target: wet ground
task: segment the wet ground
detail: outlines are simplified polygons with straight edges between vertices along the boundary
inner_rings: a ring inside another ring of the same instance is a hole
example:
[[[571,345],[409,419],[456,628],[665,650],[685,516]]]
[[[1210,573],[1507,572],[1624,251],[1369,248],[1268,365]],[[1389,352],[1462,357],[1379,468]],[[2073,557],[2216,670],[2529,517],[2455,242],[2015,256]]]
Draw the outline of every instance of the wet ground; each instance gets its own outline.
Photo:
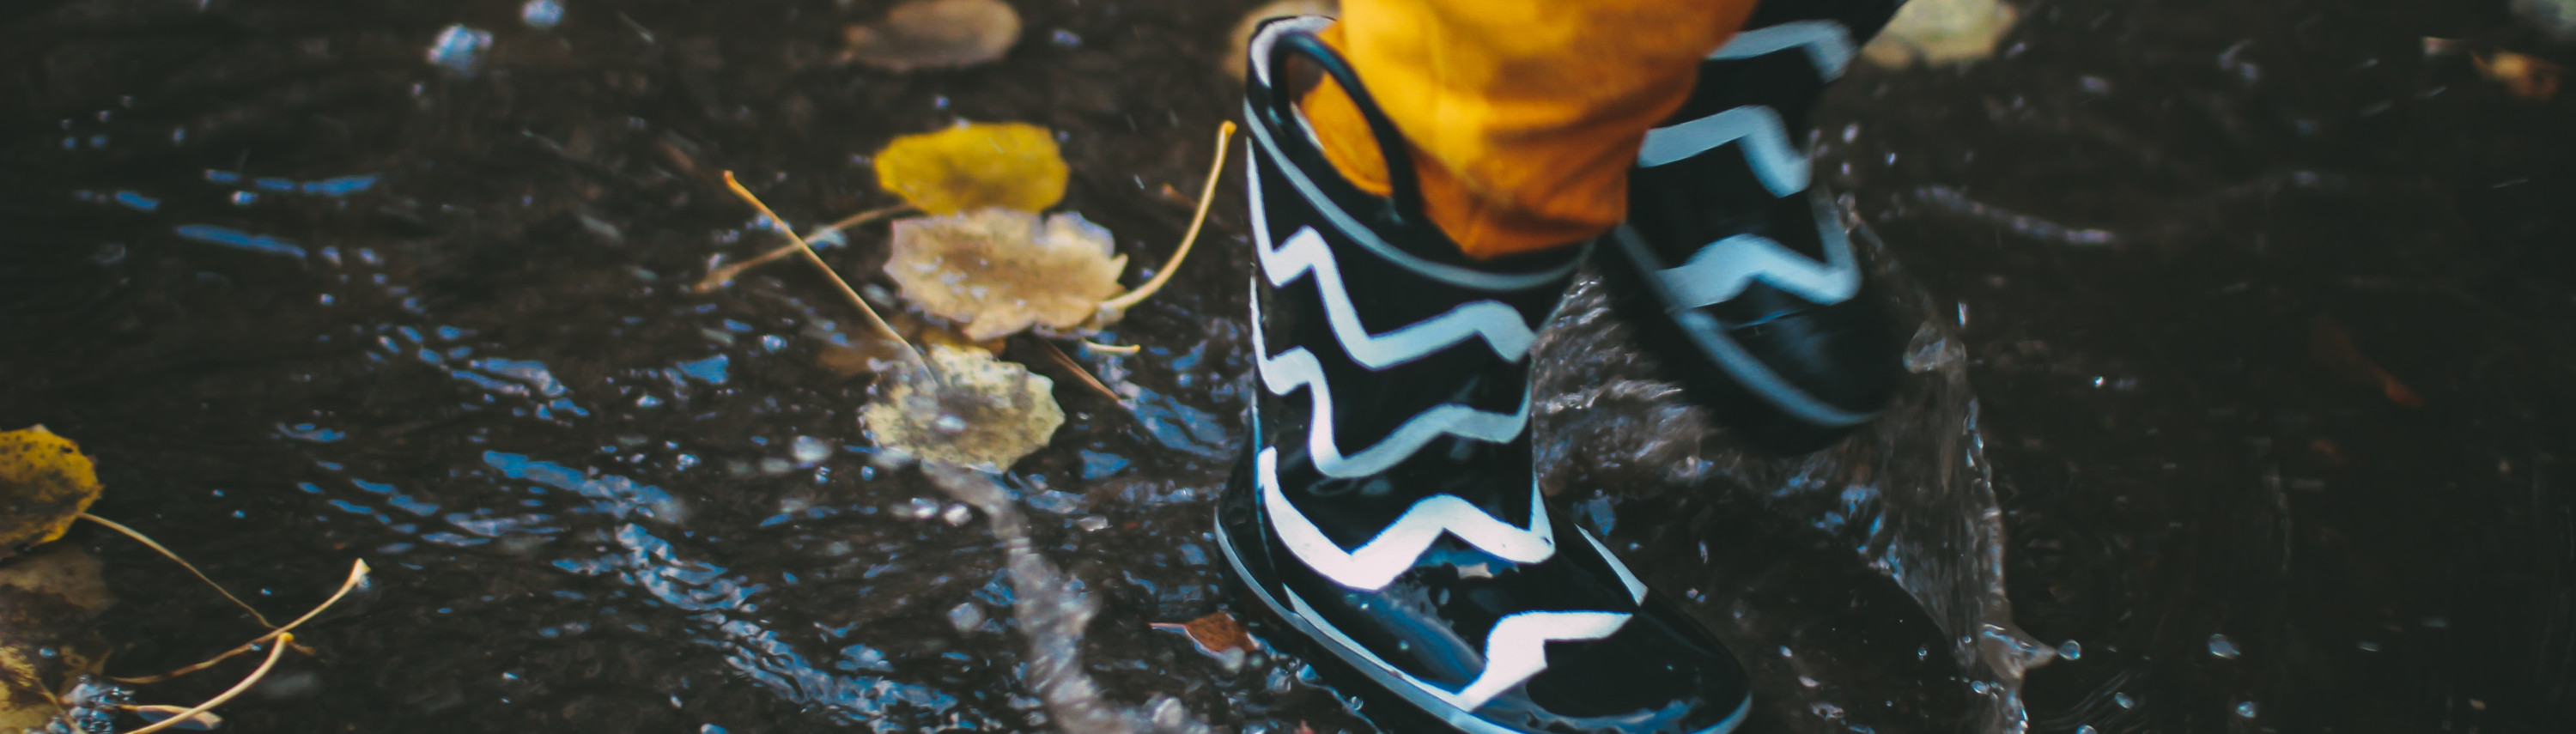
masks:
[[[882,205],[866,156],[892,136],[969,120],[1028,120],[1058,129],[1076,177],[1065,206],[1109,228],[1141,268],[1159,267],[1189,212],[1161,190],[1198,184],[1209,131],[1237,105],[1216,64],[1242,3],[1021,1],[1029,33],[1001,64],[903,77],[831,65],[841,27],[881,4],[574,2],[552,31],[522,25],[517,3],[36,0],[0,9],[0,425],[46,424],[96,456],[110,491],[96,511],[151,533],[275,614],[317,603],[358,557],[380,570],[370,588],[308,630],[313,648],[225,712],[240,731],[722,731],[1050,729],[1055,711],[1030,690],[1029,598],[984,513],[873,451],[854,423],[868,387],[824,358],[852,318],[819,278],[782,264],[711,296],[684,291],[709,265],[771,244],[712,177],[732,168],[790,219],[808,221]],[[1763,675],[1757,729],[1776,731],[1983,731],[2025,720],[2034,731],[2550,731],[2576,714],[2576,494],[2562,474],[2576,409],[2576,107],[2514,101],[2461,58],[2425,59],[2420,40],[2508,29],[2502,2],[2066,2],[2034,3],[1998,58],[1960,70],[1858,71],[1827,104],[1820,169],[1879,236],[1878,268],[1917,322],[1915,380],[1892,420],[1833,452],[1793,462],[1742,456],[1671,397],[1585,290],[1549,337],[1549,484],[1667,593],[1682,594]],[[1212,250],[1112,335],[1147,351],[1084,362],[1138,389],[1131,411],[1087,390],[1026,336],[1004,354],[1054,378],[1070,419],[1052,445],[1008,472],[1035,549],[1099,607],[1074,652],[1115,705],[1173,698],[1188,718],[1242,731],[1368,730],[1291,660],[1261,656],[1234,671],[1150,623],[1186,621],[1226,606],[1205,525],[1243,409],[1240,207],[1214,216]],[[237,643],[257,627],[147,550],[87,529],[71,537],[110,562],[115,673],[165,669]],[[474,74],[432,67],[423,52],[455,22],[496,36]],[[228,681],[190,680],[142,689],[144,700],[191,703]],[[874,271],[881,235],[826,253],[849,273]]]

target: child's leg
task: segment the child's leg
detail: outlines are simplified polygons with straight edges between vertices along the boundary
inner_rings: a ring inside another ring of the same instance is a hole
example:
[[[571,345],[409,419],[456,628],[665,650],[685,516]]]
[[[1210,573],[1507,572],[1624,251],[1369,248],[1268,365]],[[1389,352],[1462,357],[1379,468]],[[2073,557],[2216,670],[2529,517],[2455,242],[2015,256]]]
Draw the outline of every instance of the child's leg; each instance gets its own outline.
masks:
[[[1684,104],[1703,59],[1727,40],[1753,11],[1754,0],[1344,0],[1340,21],[1320,35],[1347,57],[1380,106],[1412,146],[1429,218],[1473,257],[1497,257],[1585,241],[1615,225],[1626,213],[1627,178],[1645,133]],[[1301,106],[1330,161],[1354,184],[1379,195],[1388,190],[1384,165],[1364,120],[1329,79],[1306,96]]]

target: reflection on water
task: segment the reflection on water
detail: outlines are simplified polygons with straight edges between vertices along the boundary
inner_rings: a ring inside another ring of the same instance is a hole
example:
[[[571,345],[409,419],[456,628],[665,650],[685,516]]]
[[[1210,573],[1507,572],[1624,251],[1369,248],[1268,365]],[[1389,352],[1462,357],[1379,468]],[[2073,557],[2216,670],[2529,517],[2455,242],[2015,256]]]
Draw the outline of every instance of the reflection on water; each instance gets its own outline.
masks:
[[[1149,193],[1203,176],[1196,140],[1240,105],[1207,57],[1246,3],[1015,1],[1036,38],[993,67],[903,77],[830,65],[840,25],[873,11],[824,3],[271,3],[50,0],[0,8],[0,68],[17,69],[0,136],[0,423],[44,423],[95,453],[110,490],[96,511],[145,529],[266,609],[306,606],[353,556],[380,569],[375,586],[305,630],[314,649],[224,712],[254,731],[1030,731],[1071,726],[1328,733],[1371,729],[1296,659],[1257,653],[1237,667],[1154,627],[1226,608],[1206,523],[1244,427],[1243,258],[1206,257],[1102,340],[1145,348],[1125,356],[1074,351],[1118,396],[1097,395],[1027,342],[1004,353],[1055,379],[1068,421],[1049,448],[981,484],[946,484],[871,451],[855,417],[871,386],[826,364],[851,317],[817,278],[782,265],[705,296],[681,287],[770,243],[714,178],[731,169],[799,222],[883,205],[865,155],[892,137],[967,121],[1030,120],[1056,128],[1076,175],[1066,205],[1120,235],[1121,254],[1154,268],[1190,213]],[[2394,2],[2361,14],[2297,1],[2183,6],[2071,0],[2034,4],[1998,59],[1960,71],[1857,71],[1830,102],[1819,170],[1888,241],[1871,254],[1912,328],[1908,387],[1891,418],[1832,451],[1795,461],[1748,456],[1677,400],[1584,286],[1547,335],[1540,428],[1547,487],[1656,585],[1709,623],[1758,674],[1759,731],[2013,731],[2146,730],[2509,729],[2565,709],[2576,549],[2564,479],[2570,310],[2568,109],[2501,99],[2463,59],[2422,59],[2421,36],[2484,37],[2500,22],[2472,3]],[[75,535],[109,561],[118,667],[167,669],[239,642],[249,623],[163,561],[107,539]],[[2353,348],[2421,393],[2423,408],[2393,405],[2309,353],[2311,324],[2341,323]],[[823,255],[849,274],[877,268],[884,235],[861,229]],[[1227,205],[1209,227],[1240,254],[1241,210]]]

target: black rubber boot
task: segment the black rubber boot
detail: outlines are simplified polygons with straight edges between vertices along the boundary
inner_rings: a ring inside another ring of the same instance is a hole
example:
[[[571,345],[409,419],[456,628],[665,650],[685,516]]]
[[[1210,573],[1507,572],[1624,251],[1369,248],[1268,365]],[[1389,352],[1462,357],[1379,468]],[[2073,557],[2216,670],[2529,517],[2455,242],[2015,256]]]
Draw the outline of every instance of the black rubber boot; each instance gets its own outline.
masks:
[[[1894,0],[1765,0],[1740,34],[1704,62],[1694,95],[1666,124],[1649,132],[1631,179],[1629,218],[1599,250],[1619,311],[1640,326],[1670,375],[1754,445],[1791,454],[1820,448],[1867,421],[1891,398],[1900,373],[1901,346],[1887,307],[1867,283],[1835,203],[1810,183],[1808,151],[1796,143],[1820,94],[1846,68],[1858,46],[1885,25],[1899,3]]]
[[[1602,544],[1545,503],[1537,487],[1529,434],[1529,350],[1583,255],[1579,249],[1490,262],[1472,261],[1423,216],[1404,142],[1343,62],[1312,35],[1325,18],[1273,21],[1250,44],[1248,184],[1257,268],[1251,288],[1259,393],[1246,455],[1218,505],[1218,543],[1250,595],[1284,628],[1271,637],[1300,648],[1343,689],[1378,700],[1367,712],[1393,731],[1451,730],[1476,734],[1706,734],[1731,731],[1750,709],[1745,676],[1735,659],[1664,596],[1651,593]],[[1292,56],[1313,62],[1354,97],[1390,160],[1391,197],[1365,195],[1335,173],[1297,120],[1285,68]]]

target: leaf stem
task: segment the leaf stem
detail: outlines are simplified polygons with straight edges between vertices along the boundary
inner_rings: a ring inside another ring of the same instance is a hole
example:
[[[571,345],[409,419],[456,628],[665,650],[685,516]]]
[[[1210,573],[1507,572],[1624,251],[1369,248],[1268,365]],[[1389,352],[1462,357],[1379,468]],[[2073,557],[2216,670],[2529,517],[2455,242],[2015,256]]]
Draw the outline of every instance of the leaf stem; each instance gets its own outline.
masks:
[[[292,645],[293,634],[280,631],[278,643],[273,646],[267,659],[249,675],[227,690],[204,702],[161,721],[126,733],[131,734],[150,734],[193,721],[198,715],[226,702],[251,688],[273,668],[288,647]]]
[[[111,679],[121,683],[140,684],[152,683],[170,679],[210,667],[228,658],[251,650],[261,643],[280,638],[280,648],[291,644],[292,638],[290,630],[308,621],[332,606],[365,580],[371,569],[361,560],[354,562],[349,576],[337,592],[306,614],[267,634],[204,661],[159,675],[136,677],[119,677]]]
[[[275,629],[279,628],[258,611],[220,585],[190,563],[173,552],[140,532],[121,524],[83,511],[76,517],[101,525],[135,540],[156,551],[185,568],[206,584],[247,612],[264,627]]]
[[[694,291],[704,293],[720,289],[751,268],[794,255],[799,251],[801,243],[794,243],[777,248],[750,259],[716,269],[692,287]],[[864,211],[804,235],[803,239],[808,241],[852,227],[916,210],[908,203]],[[772,217],[771,220],[783,229],[787,224]]]
[[[722,176],[729,189],[779,226],[779,231],[794,241],[796,250],[804,255],[805,259],[828,278],[866,318],[869,323],[884,337],[903,347],[905,354],[911,358],[914,364],[937,383],[936,375],[922,354],[881,318],[848,283],[813,250],[808,242],[758,198],[739,183],[732,171],[726,170]]]
[[[1219,180],[1230,150],[1228,143],[1236,128],[1232,121],[1224,121],[1218,131],[1216,151],[1191,224],[1173,256],[1153,278],[1136,289],[1101,303],[1100,309],[1105,312],[1122,312],[1155,294],[1173,277],[1192,250],[1210,210]]]

